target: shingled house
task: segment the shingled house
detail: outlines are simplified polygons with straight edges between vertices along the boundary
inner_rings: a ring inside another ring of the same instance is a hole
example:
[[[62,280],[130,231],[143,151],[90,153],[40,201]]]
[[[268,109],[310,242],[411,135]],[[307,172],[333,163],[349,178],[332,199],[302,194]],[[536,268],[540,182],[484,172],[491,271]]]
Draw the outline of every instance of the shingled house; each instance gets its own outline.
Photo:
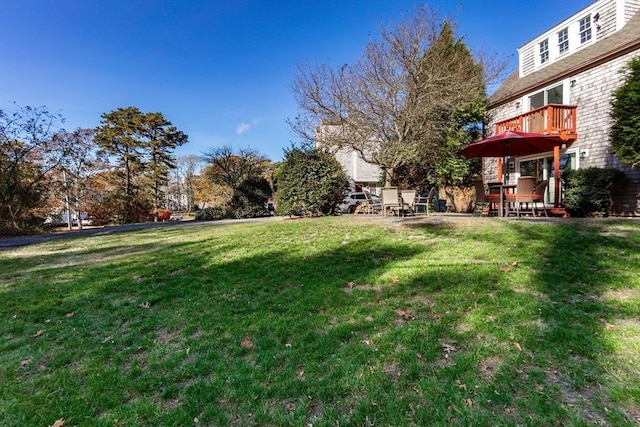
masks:
[[[625,167],[610,151],[609,130],[612,122],[610,116],[612,93],[624,82],[624,75],[621,71],[630,59],[640,55],[640,0],[598,0],[541,34],[518,49],[519,66],[490,97],[489,110],[491,119],[490,128],[496,135],[507,130],[540,133],[556,133],[568,141],[561,153],[561,169],[571,169],[593,167],[612,167],[622,170],[627,178],[626,185],[615,192],[614,213],[622,215],[640,215],[640,170]],[[509,167],[509,175],[512,181],[523,175],[531,175],[550,180],[547,202],[554,200],[553,152],[512,159],[505,167]],[[485,159],[485,181],[496,180],[497,159]]]

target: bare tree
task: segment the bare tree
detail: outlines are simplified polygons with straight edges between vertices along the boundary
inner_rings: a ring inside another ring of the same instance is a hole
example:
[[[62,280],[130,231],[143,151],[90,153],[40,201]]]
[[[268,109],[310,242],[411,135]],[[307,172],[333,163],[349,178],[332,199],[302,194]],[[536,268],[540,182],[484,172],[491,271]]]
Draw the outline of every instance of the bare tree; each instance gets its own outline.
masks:
[[[413,16],[395,27],[380,30],[378,39],[367,46],[362,57],[351,65],[345,64],[334,70],[326,65],[300,65],[293,89],[300,111],[297,117],[290,124],[294,132],[306,141],[319,141],[323,146],[334,149],[349,148],[359,153],[364,160],[382,167],[391,178],[396,168],[436,151],[449,125],[443,118],[447,112],[454,112],[486,98],[485,85],[500,76],[505,64],[485,56],[472,56],[460,39],[455,39],[453,25],[447,20],[443,20],[431,9],[425,6],[418,9]]]
[[[260,154],[255,150],[248,148],[241,148],[236,151],[230,146],[226,145],[221,147],[212,148],[204,154],[204,159],[208,164],[205,170],[205,174],[213,183],[225,185],[235,191],[245,180],[249,178],[262,176],[270,163],[268,159]]]
[[[189,155],[181,156],[177,158],[176,182],[179,195],[177,196],[181,198],[183,190],[186,196],[187,202],[187,207],[190,211],[195,202],[195,185],[194,178],[201,168],[203,160],[201,156],[191,154]]]
[[[93,139],[95,133],[93,129],[85,129],[79,128],[72,132],[60,131],[53,136],[54,140],[71,148],[59,166],[62,172],[61,183],[68,209],[68,225],[71,229],[71,210],[75,211],[78,221],[78,227],[82,230],[82,214],[87,210],[90,190],[88,184],[92,176],[99,171],[106,169],[106,162],[100,156],[97,145]]]

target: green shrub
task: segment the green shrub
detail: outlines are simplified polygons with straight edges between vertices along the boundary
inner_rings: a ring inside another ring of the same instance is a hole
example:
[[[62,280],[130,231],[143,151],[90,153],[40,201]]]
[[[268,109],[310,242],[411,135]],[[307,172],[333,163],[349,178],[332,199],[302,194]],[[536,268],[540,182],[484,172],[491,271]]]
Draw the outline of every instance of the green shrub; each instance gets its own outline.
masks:
[[[230,211],[224,207],[220,206],[212,207],[202,209],[197,211],[195,217],[196,220],[219,220],[231,217],[230,216]]]
[[[608,168],[588,168],[586,169],[572,170],[564,171],[563,176],[565,186],[564,199],[565,207],[570,215],[578,217],[600,215],[608,216],[611,212],[613,201],[612,196],[612,192],[615,186],[624,176],[622,172],[616,169]]]
[[[271,216],[270,212],[263,206],[257,206],[248,206],[241,208],[233,209],[230,214],[233,217],[238,219],[241,218],[256,218],[260,217]]]
[[[232,212],[231,216],[237,218],[253,218],[266,216],[270,215],[266,207],[268,201],[273,195],[271,186],[265,178],[261,177],[254,177],[244,180],[235,191],[230,203]]]
[[[333,155],[328,152],[318,149],[307,149],[293,148],[285,153],[285,159],[276,172],[275,177],[275,182],[278,205],[278,211],[280,215],[294,215],[315,216],[331,214],[343,198],[344,192],[348,185],[348,181],[342,168]]]

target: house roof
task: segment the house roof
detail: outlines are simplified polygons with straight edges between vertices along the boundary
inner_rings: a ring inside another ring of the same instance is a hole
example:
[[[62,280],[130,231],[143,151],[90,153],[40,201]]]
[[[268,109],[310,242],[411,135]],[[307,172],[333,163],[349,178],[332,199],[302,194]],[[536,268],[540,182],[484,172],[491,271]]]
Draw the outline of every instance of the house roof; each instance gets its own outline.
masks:
[[[515,70],[489,98],[489,108],[494,108],[532,91],[593,67],[640,48],[640,12],[636,12],[621,30],[537,71],[520,78],[518,69]]]

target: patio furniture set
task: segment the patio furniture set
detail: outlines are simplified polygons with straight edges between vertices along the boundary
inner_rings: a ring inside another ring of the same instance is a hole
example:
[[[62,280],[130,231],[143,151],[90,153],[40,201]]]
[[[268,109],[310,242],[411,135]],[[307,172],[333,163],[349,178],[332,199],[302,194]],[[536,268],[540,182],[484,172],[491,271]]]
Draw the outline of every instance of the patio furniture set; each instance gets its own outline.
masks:
[[[536,183],[536,178],[532,176],[522,176],[517,179],[516,185],[493,182],[487,183],[487,190],[481,181],[476,182],[475,186],[476,192],[476,205],[482,207],[482,212],[491,215],[496,215],[500,217],[508,216],[513,212],[518,218],[523,214],[531,213],[534,217],[543,214],[546,218],[548,215],[544,202],[545,193],[548,185],[547,179]],[[538,212],[539,208],[539,204],[542,204],[542,212]]]
[[[433,199],[435,194],[435,187],[432,187],[426,196],[422,196],[415,190],[402,190],[396,187],[385,187],[381,189],[382,216],[390,215],[397,216],[408,216],[423,213],[429,215],[432,208]]]

